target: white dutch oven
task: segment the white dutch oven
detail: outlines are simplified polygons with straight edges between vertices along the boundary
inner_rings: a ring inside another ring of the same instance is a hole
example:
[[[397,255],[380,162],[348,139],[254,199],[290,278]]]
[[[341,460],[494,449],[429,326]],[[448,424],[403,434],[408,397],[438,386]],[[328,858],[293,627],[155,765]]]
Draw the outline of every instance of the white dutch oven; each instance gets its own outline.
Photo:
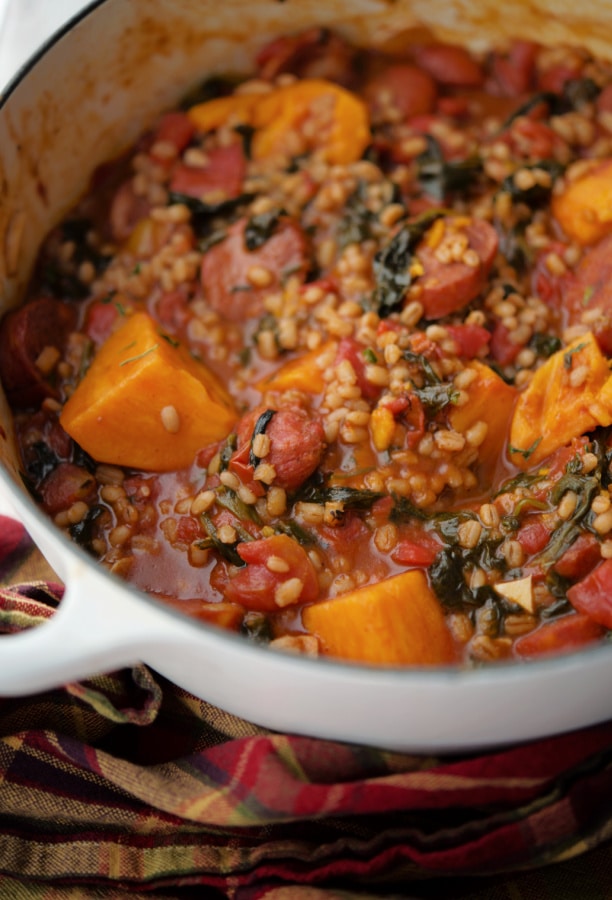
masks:
[[[231,712],[273,729],[413,751],[455,751],[509,743],[585,726],[612,717],[612,645],[532,664],[502,665],[474,671],[373,669],[326,660],[313,660],[254,647],[238,637],[192,621],[116,580],[66,539],[35,507],[20,482],[8,408],[0,397],[0,493],[4,508],[21,520],[68,588],[58,611],[47,624],[26,633],[0,637],[0,696],[19,696],[141,661],[186,689]],[[481,44],[502,39],[501,29],[517,36],[538,35],[539,40],[587,42],[596,53],[612,52],[596,37],[612,25],[612,5],[605,0],[589,4],[589,28],[584,8],[551,0],[534,8],[518,0],[505,3],[502,22],[496,2],[346,0],[321,4],[314,0],[107,0],[94,5],[53,40],[9,88],[0,108],[0,300],[2,313],[20,300],[41,238],[85,190],[93,167],[128,146],[162,108],[171,106],[191,86],[213,71],[248,71],[256,50],[274,35],[324,23],[363,43],[381,41],[418,21],[435,26],[441,36]]]

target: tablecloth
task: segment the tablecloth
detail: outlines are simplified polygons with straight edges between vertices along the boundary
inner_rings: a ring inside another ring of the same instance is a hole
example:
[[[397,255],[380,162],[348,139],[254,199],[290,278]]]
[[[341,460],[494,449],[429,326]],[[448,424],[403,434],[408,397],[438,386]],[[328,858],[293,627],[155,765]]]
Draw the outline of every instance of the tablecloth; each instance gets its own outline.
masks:
[[[504,749],[444,758],[404,754],[266,731],[217,709],[171,684],[143,665],[35,696],[0,700],[0,898],[59,900],[78,898],[235,898],[239,900],[329,900],[333,898],[459,898],[463,900],[605,900],[612,895],[612,722],[577,732]],[[62,588],[18,522],[0,516],[0,634],[44,623],[61,600]]]

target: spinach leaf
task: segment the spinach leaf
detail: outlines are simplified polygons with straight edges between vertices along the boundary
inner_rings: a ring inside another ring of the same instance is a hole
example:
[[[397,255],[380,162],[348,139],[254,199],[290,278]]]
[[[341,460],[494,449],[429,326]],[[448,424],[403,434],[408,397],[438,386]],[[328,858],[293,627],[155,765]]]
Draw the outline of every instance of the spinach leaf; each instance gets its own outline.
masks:
[[[434,221],[446,214],[446,210],[436,209],[427,212],[402,227],[388,244],[377,253],[373,261],[373,267],[376,285],[372,299],[373,305],[381,318],[385,318],[401,308],[405,294],[412,281],[410,270],[414,250]]]
[[[91,507],[81,521],[70,526],[69,532],[72,539],[84,549],[90,553],[93,553],[92,543],[95,536],[95,523],[106,510],[102,505],[97,504]]]
[[[419,388],[413,388],[412,391],[418,398],[421,402],[427,413],[432,414],[438,412],[450,404],[456,403],[459,396],[459,391],[450,384],[437,384]]]
[[[439,202],[443,202],[448,195],[458,191],[465,192],[470,188],[482,171],[482,163],[479,157],[473,157],[458,161],[446,162],[440,143],[429,134],[423,136],[427,143],[427,149],[416,158],[417,172],[417,178],[424,192]]]
[[[244,237],[246,247],[251,252],[262,247],[275,232],[279,222],[279,217],[283,214],[283,210],[271,210],[271,211],[252,216],[248,221],[245,228]]]
[[[514,174],[507,176],[503,181],[500,187],[500,191],[508,193],[514,202],[522,202],[531,209],[535,208],[547,202],[550,197],[555,180],[564,172],[565,167],[555,160],[545,160],[527,165],[521,165],[521,170],[525,169],[529,170],[540,169],[549,173],[551,177],[551,183],[549,187],[536,183],[528,188],[520,188],[515,184]]]
[[[230,220],[234,213],[238,212],[240,208],[252,200],[255,195],[251,193],[244,193],[232,198],[213,203],[208,203],[198,198],[177,192],[171,191],[168,197],[168,205],[183,204],[188,207],[192,215],[192,226],[198,238],[207,238],[213,230],[215,220],[221,218]],[[220,235],[216,241],[223,239],[224,235]]]
[[[305,502],[321,504],[330,503],[341,503],[345,510],[369,510],[375,502],[383,497],[384,493],[351,487],[335,486],[322,486],[315,484],[310,484],[300,492],[299,499]]]
[[[266,429],[276,412],[274,409],[266,409],[258,418],[254,427],[250,443],[249,464],[255,467],[259,464],[261,458],[254,453],[252,448],[254,439],[257,435],[265,433]]]
[[[201,513],[199,517],[201,523],[208,537],[198,544],[203,549],[212,548],[224,559],[231,564],[238,567],[244,567],[246,564],[237,552],[236,548],[239,542],[238,540],[231,544],[225,543],[220,540],[213,522],[206,513]]]
[[[407,362],[416,366],[420,371],[426,386],[435,386],[440,384],[440,380],[428,359],[423,355],[409,350],[405,350],[402,355]]]
[[[360,178],[356,188],[346,201],[344,214],[338,225],[336,234],[339,246],[343,248],[352,243],[360,243],[371,238],[373,224],[376,220],[376,215],[366,206],[367,190],[367,183]]]

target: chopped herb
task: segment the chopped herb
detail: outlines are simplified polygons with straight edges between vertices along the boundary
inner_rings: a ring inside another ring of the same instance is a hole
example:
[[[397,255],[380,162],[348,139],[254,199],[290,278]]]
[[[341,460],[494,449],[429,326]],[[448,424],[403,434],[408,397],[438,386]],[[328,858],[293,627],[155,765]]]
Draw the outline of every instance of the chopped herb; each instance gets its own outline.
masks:
[[[584,342],[582,342],[573,348],[565,353],[563,359],[565,369],[571,369],[573,364],[573,359],[574,355],[584,349],[588,345]]]
[[[156,343],[141,353],[135,356],[128,358],[124,360],[120,363],[120,367],[139,360],[154,352],[159,347],[159,343]]]
[[[377,356],[373,349],[369,348],[365,348],[363,352],[364,360],[365,358],[366,363],[371,364],[377,364],[378,360]]]
[[[233,285],[230,289],[230,293],[247,292],[253,291],[254,289],[253,285],[247,284],[239,284],[237,285]]]
[[[235,491],[224,486],[216,489],[216,502],[221,506],[233,513],[239,520],[243,521],[248,520],[258,525],[262,524],[261,519],[254,506],[243,502]]]
[[[280,210],[271,210],[271,211],[252,216],[247,222],[244,233],[244,239],[247,249],[252,252],[263,246],[274,234],[279,224],[279,220],[284,211]]]
[[[309,546],[318,543],[312,533],[305,529],[297,522],[293,518],[285,521],[280,521],[275,524],[275,532],[285,534],[293,538],[300,544],[304,546]]]
[[[227,469],[230,460],[237,447],[237,435],[233,432],[228,435],[220,452],[220,471],[223,471]]]
[[[594,294],[595,290],[594,285],[588,285],[584,290],[582,299],[581,303],[583,307],[589,304]]]
[[[180,346],[180,342],[171,336],[164,332],[158,332],[159,336],[169,344],[173,347],[176,348]]]
[[[269,424],[277,411],[273,409],[266,409],[258,418],[254,427],[250,443],[249,464],[255,467],[260,463],[261,458],[256,455],[253,450],[253,442],[258,435],[264,434]]]
[[[429,361],[424,355],[413,352],[406,349],[403,353],[403,358],[409,363],[418,367],[424,379],[424,385],[431,386],[440,384],[440,380]]]
[[[527,461],[535,451],[542,440],[542,435],[535,440],[529,448],[523,449],[509,445],[509,452],[512,454],[520,454]]]

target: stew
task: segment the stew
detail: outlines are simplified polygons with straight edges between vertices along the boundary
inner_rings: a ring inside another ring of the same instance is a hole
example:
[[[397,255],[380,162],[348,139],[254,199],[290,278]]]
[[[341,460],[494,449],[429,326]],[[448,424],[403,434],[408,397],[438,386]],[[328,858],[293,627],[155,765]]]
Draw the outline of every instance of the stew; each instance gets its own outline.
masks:
[[[88,194],[44,242],[24,305],[5,316],[0,329],[0,376],[14,413],[25,484],[55,523],[111,571],[188,614],[279,649],[390,665],[480,664],[572,650],[608,639],[612,624],[612,65],[581,51],[522,42],[479,55],[431,40],[388,53],[363,50],[322,29],[276,39],[260,52],[251,77],[215,76],[189,94],[180,108],[165,112],[129,154],[95,171]]]

